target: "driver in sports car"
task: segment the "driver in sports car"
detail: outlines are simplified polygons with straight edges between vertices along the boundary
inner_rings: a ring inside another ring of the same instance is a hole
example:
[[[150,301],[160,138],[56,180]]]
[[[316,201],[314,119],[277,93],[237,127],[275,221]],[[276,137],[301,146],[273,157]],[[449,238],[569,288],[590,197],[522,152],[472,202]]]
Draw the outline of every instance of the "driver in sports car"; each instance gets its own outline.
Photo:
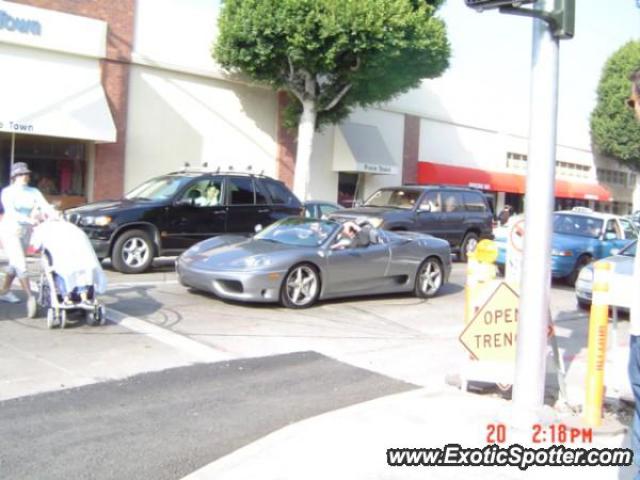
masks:
[[[338,236],[337,240],[331,247],[332,250],[340,250],[349,248],[366,247],[373,243],[372,240],[377,238],[377,230],[373,228],[370,224],[366,223],[361,226],[352,221],[347,221],[342,225],[342,229]]]

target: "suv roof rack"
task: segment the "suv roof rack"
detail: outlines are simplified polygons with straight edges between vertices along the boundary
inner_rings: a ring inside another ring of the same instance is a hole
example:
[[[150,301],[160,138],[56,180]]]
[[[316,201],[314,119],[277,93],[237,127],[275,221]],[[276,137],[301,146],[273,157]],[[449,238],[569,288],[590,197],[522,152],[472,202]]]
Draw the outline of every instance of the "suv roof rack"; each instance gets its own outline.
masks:
[[[464,185],[452,184],[434,183],[430,184],[410,183],[403,183],[401,187],[407,187],[430,188],[450,188],[464,190],[473,190],[482,192],[483,190],[481,188],[472,186]],[[388,188],[393,188],[392,186]]]
[[[208,173],[223,174],[246,175],[262,177],[265,177],[264,169],[257,173],[253,171],[253,167],[250,165],[247,166],[245,171],[239,170],[234,170],[233,164],[224,169],[219,165],[210,167],[208,162],[203,162],[200,167],[192,167],[189,162],[184,162],[183,168],[178,171],[171,172],[171,174],[188,173]]]

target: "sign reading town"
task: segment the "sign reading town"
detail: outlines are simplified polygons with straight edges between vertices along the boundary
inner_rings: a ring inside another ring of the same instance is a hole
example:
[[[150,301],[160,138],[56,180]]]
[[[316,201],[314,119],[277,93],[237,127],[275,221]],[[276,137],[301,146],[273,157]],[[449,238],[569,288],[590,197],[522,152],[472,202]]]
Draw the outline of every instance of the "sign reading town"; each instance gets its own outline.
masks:
[[[501,282],[485,303],[476,313],[474,317],[468,324],[460,336],[460,341],[476,360],[506,362],[511,362],[515,361],[519,298],[517,294],[507,283]]]
[[[0,30],[6,30],[12,32],[17,32],[25,34],[31,34],[39,37],[42,33],[42,27],[39,21],[30,19],[26,19],[12,16],[4,10],[0,10]]]

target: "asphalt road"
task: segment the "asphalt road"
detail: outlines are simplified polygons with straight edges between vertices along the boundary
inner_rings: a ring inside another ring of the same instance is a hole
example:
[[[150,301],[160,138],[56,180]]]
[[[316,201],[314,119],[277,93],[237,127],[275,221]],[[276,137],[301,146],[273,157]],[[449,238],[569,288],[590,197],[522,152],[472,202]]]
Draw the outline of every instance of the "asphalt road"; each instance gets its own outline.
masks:
[[[177,368],[134,376],[125,380],[108,382],[0,402],[0,476],[3,480],[122,479],[153,480],[178,479],[222,456],[289,424],[326,412],[379,397],[412,389],[412,385],[344,364],[312,352],[291,354]]]

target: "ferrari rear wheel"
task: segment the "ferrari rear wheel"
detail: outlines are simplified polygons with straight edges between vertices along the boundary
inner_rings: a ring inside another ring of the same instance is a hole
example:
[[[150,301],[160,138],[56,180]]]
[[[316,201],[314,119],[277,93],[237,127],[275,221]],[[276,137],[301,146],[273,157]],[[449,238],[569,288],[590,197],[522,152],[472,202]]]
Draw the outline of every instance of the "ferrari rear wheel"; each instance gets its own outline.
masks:
[[[418,298],[429,298],[435,296],[442,286],[444,279],[444,271],[441,263],[437,257],[429,257],[421,265],[418,270],[415,283],[415,293]]]
[[[298,264],[291,269],[285,278],[281,288],[280,298],[282,305],[289,308],[298,309],[309,307],[315,303],[320,293],[320,278],[316,268],[309,264]]]

